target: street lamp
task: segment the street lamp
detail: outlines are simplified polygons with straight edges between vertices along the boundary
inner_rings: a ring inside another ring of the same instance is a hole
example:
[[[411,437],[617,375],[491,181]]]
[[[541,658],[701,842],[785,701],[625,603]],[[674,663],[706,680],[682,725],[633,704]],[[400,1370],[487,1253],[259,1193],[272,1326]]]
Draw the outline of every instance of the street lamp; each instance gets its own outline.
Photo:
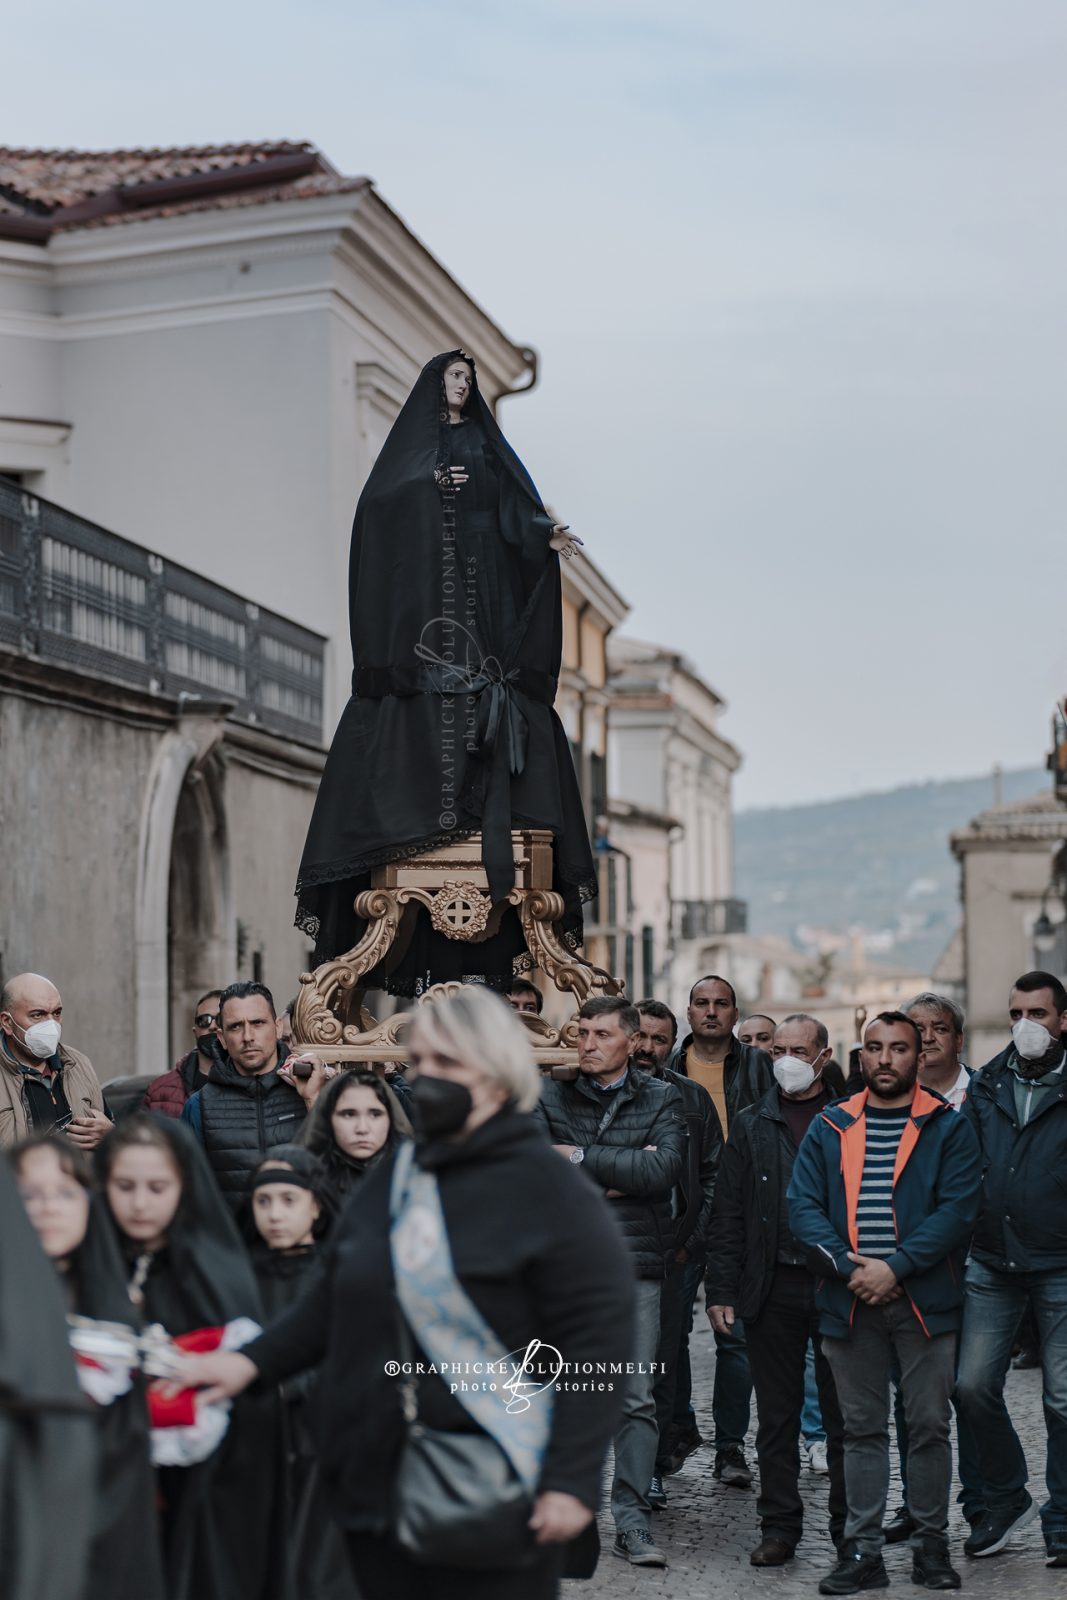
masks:
[[[1057,928],[1048,916],[1044,905],[1032,929],[1032,937],[1035,951],[1038,956],[1044,956],[1052,952],[1057,944],[1058,932]]]

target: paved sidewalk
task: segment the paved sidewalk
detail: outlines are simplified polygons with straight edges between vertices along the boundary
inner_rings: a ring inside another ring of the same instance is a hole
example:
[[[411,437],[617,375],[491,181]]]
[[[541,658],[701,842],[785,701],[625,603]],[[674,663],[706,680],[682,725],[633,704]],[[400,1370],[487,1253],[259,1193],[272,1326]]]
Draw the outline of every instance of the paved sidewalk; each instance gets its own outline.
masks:
[[[633,1596],[679,1600],[796,1600],[816,1596],[818,1579],[833,1565],[834,1554],[827,1532],[827,1479],[802,1471],[802,1492],[809,1515],[807,1530],[794,1560],[781,1569],[752,1569],[747,1556],[759,1539],[755,1510],[755,1493],[726,1488],[713,1480],[710,1408],[715,1353],[702,1304],[699,1300],[691,1344],[695,1403],[700,1431],[709,1442],[688,1459],[680,1474],[666,1480],[669,1508],[653,1515],[653,1534],[672,1562],[668,1570],[632,1568],[611,1554],[614,1530],[605,1505],[599,1520],[603,1551],[597,1575],[591,1582],[567,1582],[561,1587],[566,1600],[621,1600]],[[1024,1530],[1003,1555],[978,1561],[968,1560],[961,1551],[967,1527],[955,1506],[950,1527],[954,1563],[961,1572],[965,1593],[1007,1600],[1067,1600],[1067,1570],[1047,1570],[1039,1522]],[[1039,1501],[1044,1497],[1045,1438],[1040,1397],[1040,1373],[1029,1371],[1009,1374],[1007,1394],[1011,1411],[1025,1448],[1032,1474],[1030,1490]],[[927,1592],[911,1585],[908,1546],[887,1548],[886,1559],[893,1589],[913,1597]],[[894,1470],[889,1503],[891,1513],[901,1502],[900,1486]],[[745,1448],[752,1469],[756,1467],[752,1434]]]

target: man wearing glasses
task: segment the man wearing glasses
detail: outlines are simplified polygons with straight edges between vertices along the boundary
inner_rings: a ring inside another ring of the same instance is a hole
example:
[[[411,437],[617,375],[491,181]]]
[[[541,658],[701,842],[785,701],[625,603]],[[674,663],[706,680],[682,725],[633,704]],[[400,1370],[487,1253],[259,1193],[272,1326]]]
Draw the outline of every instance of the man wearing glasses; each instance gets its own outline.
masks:
[[[186,1100],[205,1083],[212,1066],[212,1046],[217,1036],[218,1008],[221,991],[215,990],[203,994],[195,1005],[193,1021],[194,1048],[177,1063],[173,1070],[163,1074],[150,1085],[144,1096],[142,1108],[180,1119]]]

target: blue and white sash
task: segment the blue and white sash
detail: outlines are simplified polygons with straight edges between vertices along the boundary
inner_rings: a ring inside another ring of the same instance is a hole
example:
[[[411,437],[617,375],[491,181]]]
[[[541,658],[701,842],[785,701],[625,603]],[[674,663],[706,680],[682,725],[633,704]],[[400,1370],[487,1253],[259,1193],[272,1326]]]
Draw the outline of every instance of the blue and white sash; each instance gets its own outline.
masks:
[[[504,1388],[521,1362],[513,1362],[458,1280],[452,1260],[436,1175],[415,1165],[413,1144],[404,1142],[396,1155],[390,1195],[391,1249],[397,1295],[404,1318],[429,1361],[442,1372],[442,1381],[456,1383],[455,1397],[476,1423],[499,1445],[531,1496],[536,1491],[551,1429],[554,1393],[551,1383],[520,1406],[508,1403],[528,1385]]]

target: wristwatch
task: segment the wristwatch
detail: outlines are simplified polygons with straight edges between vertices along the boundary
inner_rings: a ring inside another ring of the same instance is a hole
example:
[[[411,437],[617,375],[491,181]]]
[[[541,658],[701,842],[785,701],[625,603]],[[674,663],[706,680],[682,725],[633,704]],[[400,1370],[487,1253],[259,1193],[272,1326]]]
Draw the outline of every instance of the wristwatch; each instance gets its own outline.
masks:
[[[569,1157],[570,1164],[579,1164],[584,1160],[585,1152],[584,1148],[576,1148],[571,1153]]]

